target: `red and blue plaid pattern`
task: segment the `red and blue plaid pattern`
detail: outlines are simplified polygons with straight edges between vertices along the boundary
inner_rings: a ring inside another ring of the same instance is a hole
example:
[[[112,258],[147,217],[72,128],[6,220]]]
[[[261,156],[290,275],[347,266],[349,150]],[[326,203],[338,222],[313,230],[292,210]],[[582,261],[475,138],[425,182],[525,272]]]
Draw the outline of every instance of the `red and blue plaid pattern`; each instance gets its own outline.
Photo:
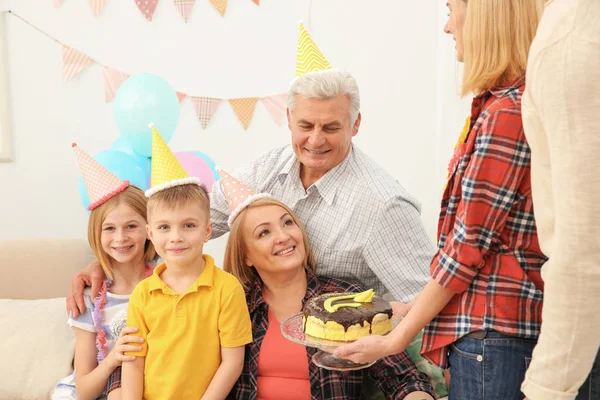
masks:
[[[438,228],[438,251],[431,264],[430,272],[433,279],[456,294],[438,316],[426,327],[421,352],[432,362],[442,367],[447,367],[447,346],[471,332],[482,330],[494,330],[508,335],[526,338],[537,338],[540,332],[543,286],[540,270],[546,259],[539,247],[534,219],[530,175],[530,150],[524,135],[521,117],[521,100],[525,81],[520,80],[508,87],[484,92],[474,98],[472,103],[470,131],[464,144],[460,146],[460,158],[451,174],[443,196]]]
[[[349,372],[339,372],[322,369],[309,361],[317,349],[307,348],[307,361],[309,365],[309,374],[312,398],[314,400],[328,399],[335,400],[346,400],[359,399],[362,391],[364,376],[369,375],[384,393],[386,399],[402,399],[411,392],[421,391],[434,395],[433,389],[426,375],[420,372],[405,353],[384,358],[368,369]],[[259,280],[255,280],[248,285],[246,292],[246,297],[253,328],[253,342],[246,346],[245,364],[242,374],[229,395],[227,399],[242,399],[255,400],[257,393],[257,382],[258,360],[261,345],[268,328],[268,306],[264,301],[262,293],[262,285]],[[303,304],[310,298],[323,293],[338,292],[353,292],[357,293],[362,291],[358,286],[337,279],[317,277],[311,271],[307,271],[307,289]]]
[[[114,390],[120,388],[121,386],[121,374],[122,368],[123,367],[119,366],[111,373],[107,382],[107,385],[105,393],[108,394]]]

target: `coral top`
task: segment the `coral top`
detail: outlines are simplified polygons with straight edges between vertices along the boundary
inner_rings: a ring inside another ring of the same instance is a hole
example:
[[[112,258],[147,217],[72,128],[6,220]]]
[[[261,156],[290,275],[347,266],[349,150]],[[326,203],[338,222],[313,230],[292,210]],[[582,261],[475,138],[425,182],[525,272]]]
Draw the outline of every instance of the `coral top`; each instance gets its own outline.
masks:
[[[268,315],[269,321],[268,329],[261,346],[258,362],[257,400],[279,400],[284,398],[290,400],[302,400],[311,399],[311,392],[308,367],[308,357],[305,347],[290,341],[283,337],[280,330],[280,324],[269,309]]]

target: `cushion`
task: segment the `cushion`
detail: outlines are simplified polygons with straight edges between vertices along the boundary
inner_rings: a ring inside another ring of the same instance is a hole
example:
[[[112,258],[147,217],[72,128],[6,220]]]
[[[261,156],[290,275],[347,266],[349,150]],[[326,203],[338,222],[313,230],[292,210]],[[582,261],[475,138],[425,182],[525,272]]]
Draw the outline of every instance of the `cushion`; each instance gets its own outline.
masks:
[[[75,344],[75,334],[67,324],[67,317],[65,309],[65,298],[37,300],[22,300],[0,299],[0,368],[0,375],[2,379],[0,386],[0,399],[35,400],[49,398],[57,382],[72,372]]]
[[[448,387],[446,386],[446,382],[443,370],[426,360],[420,353],[422,342],[423,333],[421,331],[412,341],[406,350],[410,358],[414,363],[420,372],[424,373],[429,377],[438,398],[441,398],[448,395]]]

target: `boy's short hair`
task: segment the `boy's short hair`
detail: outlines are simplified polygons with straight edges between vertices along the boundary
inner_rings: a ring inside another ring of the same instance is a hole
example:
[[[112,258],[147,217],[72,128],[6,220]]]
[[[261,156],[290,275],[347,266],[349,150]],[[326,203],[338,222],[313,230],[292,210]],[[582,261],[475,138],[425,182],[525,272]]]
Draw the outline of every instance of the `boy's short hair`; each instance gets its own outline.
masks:
[[[147,202],[147,206],[148,214],[161,207],[166,207],[170,209],[175,209],[186,205],[189,203],[199,203],[202,209],[206,214],[209,219],[210,217],[210,201],[207,189],[204,185],[189,184],[170,187],[160,191],[152,195]]]

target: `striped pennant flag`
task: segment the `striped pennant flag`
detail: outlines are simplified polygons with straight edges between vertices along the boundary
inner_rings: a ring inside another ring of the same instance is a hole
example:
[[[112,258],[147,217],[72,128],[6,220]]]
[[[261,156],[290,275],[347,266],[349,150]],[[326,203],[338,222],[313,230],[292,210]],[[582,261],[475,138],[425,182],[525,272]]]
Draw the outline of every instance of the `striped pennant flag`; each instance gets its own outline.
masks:
[[[63,4],[64,0],[53,0],[53,4],[55,8],[57,8]]]
[[[180,13],[186,23],[188,20],[195,3],[195,0],[174,0],[174,3],[179,13]]]
[[[203,129],[205,129],[210,122],[213,116],[217,110],[222,100],[218,98],[204,97],[199,97],[189,96],[192,102],[195,110],[201,123]]]
[[[107,0],[89,0],[90,6],[91,7],[94,14],[94,16],[98,16],[101,12],[106,4]]]
[[[255,3],[258,7],[259,5],[259,0],[252,0],[254,4]]]
[[[299,31],[297,53],[296,72],[296,76],[300,76],[312,72],[331,69],[331,66],[316,44],[312,39],[301,22],[299,25]]]
[[[139,9],[144,16],[147,20],[152,21],[153,14],[154,14],[158,1],[159,0],[134,0]]]
[[[279,94],[277,95],[273,95],[262,98],[261,100],[263,104],[273,119],[276,124],[281,126],[286,114],[288,94]]]
[[[237,98],[229,99],[229,101],[242,124],[245,130],[247,130],[254,113],[255,108],[257,103],[259,99],[258,97],[250,97],[246,98]]]
[[[219,12],[222,16],[224,16],[227,6],[227,0],[210,0],[210,2]]]
[[[93,59],[87,55],[79,51],[69,47],[64,44],[62,50],[63,72],[65,80],[66,82],[89,66],[93,61]]]
[[[105,101],[108,102],[112,101],[116,93],[122,84],[128,79],[130,75],[119,71],[113,68],[108,67],[104,66],[103,69],[104,86],[105,92]]]

